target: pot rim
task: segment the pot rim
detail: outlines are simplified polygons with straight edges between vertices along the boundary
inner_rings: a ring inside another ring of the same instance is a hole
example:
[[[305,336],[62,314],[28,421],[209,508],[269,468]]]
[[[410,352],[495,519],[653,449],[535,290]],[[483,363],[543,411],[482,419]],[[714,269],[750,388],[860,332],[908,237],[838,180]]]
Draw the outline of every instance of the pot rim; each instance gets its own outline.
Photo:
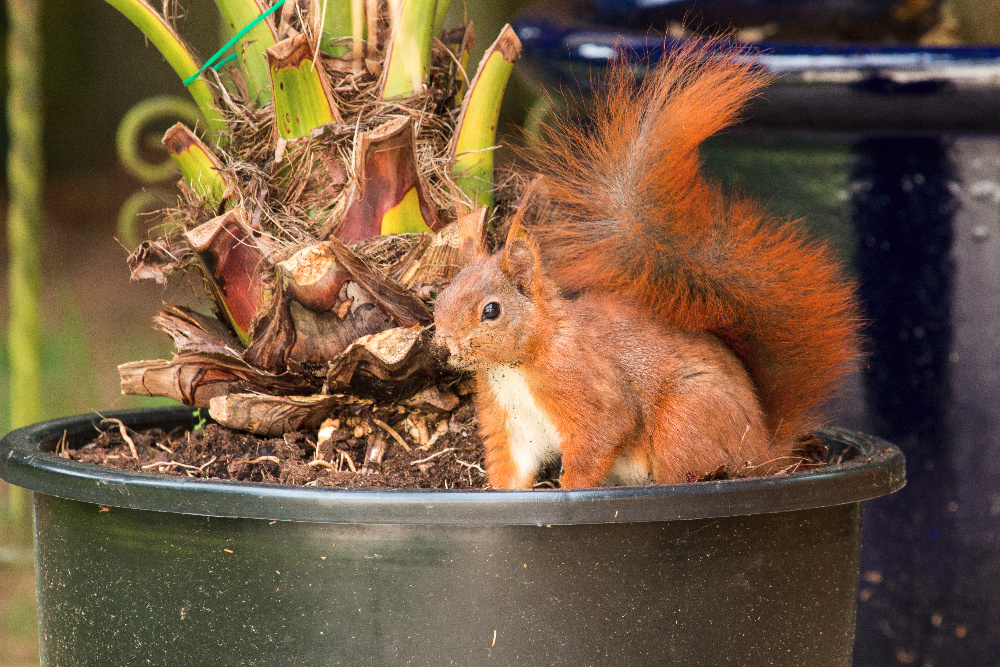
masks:
[[[868,71],[879,68],[890,68],[897,71],[926,72],[941,76],[973,78],[995,84],[1000,61],[1000,46],[971,44],[937,46],[914,44],[890,44],[859,42],[809,42],[765,40],[758,42],[722,41],[718,47],[724,49],[736,47],[748,58],[754,60],[776,74],[809,71]],[[604,64],[622,56],[641,64],[655,61],[689,42],[687,37],[652,37],[647,32],[627,27],[598,23],[568,25],[534,11],[528,11],[517,17],[512,25],[522,40],[527,59],[534,60],[542,57],[559,61]]]
[[[795,129],[812,132],[915,134],[976,134],[1000,132],[995,112],[1000,96],[1000,45],[925,46],[909,44],[873,44],[853,42],[806,43],[791,41],[767,41],[756,43],[737,43],[746,57],[778,77],[752,104],[737,132],[771,128]],[[601,78],[601,70],[616,57],[623,57],[640,68],[691,41],[687,38],[652,38],[647,32],[600,23],[568,24],[535,8],[520,14],[512,24],[522,40],[522,71],[544,89],[568,89],[590,94]]]
[[[65,459],[40,448],[51,447],[65,434],[72,441],[86,436],[102,418],[119,419],[132,429],[193,425],[192,409],[186,406],[124,410],[55,419],[16,429],[0,439],[0,479],[42,494],[105,506],[216,517],[351,524],[546,525],[647,522],[715,518],[800,510],[858,502],[891,493],[905,486],[904,454],[895,446],[876,437],[841,429],[822,429],[816,433],[831,448],[853,449],[859,454],[840,463],[832,463],[820,469],[777,476],[651,486],[584,489],[498,490],[353,489],[194,479],[117,469]]]

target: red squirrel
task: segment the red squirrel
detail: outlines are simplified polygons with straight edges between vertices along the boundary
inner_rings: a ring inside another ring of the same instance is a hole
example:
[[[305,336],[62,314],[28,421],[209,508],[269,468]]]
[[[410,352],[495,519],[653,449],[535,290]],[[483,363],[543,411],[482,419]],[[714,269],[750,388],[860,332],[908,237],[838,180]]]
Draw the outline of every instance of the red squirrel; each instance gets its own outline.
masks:
[[[702,177],[698,147],[705,139],[734,122],[743,105],[765,86],[769,77],[737,52],[714,43],[689,46],[669,56],[639,84],[629,66],[614,65],[585,125],[556,119],[541,144],[528,148],[543,187],[544,211],[522,237],[513,225],[502,250],[488,257],[479,238],[470,240],[477,253],[435,302],[435,341],[448,349],[451,366],[476,372],[478,421],[485,444],[488,483],[499,488],[531,488],[540,468],[562,456],[562,488],[678,482],[708,476],[721,469],[736,477],[769,474],[795,466],[797,443],[821,422],[818,410],[858,357],[860,320],[853,286],[828,248],[806,236],[796,222],[774,218],[746,196],[724,197],[719,187]]]

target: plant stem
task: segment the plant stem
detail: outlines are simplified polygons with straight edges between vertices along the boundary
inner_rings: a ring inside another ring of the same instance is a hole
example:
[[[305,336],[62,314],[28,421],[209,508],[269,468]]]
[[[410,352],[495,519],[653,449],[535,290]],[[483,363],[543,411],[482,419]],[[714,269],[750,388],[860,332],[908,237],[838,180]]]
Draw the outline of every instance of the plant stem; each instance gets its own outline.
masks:
[[[301,35],[281,41],[267,50],[274,97],[274,107],[279,137],[288,140],[308,136],[312,130],[325,124],[340,121],[340,115],[332,100],[326,76],[321,68],[312,66],[316,58],[306,35]]]
[[[268,65],[264,51],[277,41],[271,20],[267,19],[252,28],[233,47],[243,63],[247,77],[247,88],[253,101],[262,106],[271,100],[271,95]],[[263,11],[257,0],[214,0],[230,36],[234,35],[261,15]]]
[[[477,73],[463,102],[452,145],[454,183],[471,201],[473,209],[484,206],[491,210],[493,205],[493,181],[494,147],[501,102],[515,60],[520,56],[521,43],[511,27],[506,25],[492,46],[488,49],[480,63]]]
[[[432,38],[436,37],[440,37],[446,20],[451,0],[437,0],[434,22],[432,29]]]
[[[208,208],[212,210],[217,209],[224,199],[227,189],[227,184],[221,172],[222,164],[210,148],[197,138],[193,131],[182,123],[177,123],[166,132],[162,141],[191,189],[200,200],[206,203]]]
[[[160,52],[182,80],[198,72],[199,68],[189,49],[180,37],[166,21],[162,15],[157,12],[144,0],[106,0],[139,28]],[[218,109],[215,96],[203,77],[199,77],[189,84],[187,88],[208,122],[209,128],[214,132],[225,130],[225,122]]]
[[[171,96],[157,96],[140,101],[127,112],[120,122],[116,137],[116,146],[119,157],[123,165],[133,176],[146,183],[156,183],[177,175],[176,163],[168,157],[164,161],[157,163],[149,161],[142,154],[144,139],[142,132],[144,126],[159,118],[180,118],[193,124],[200,118],[199,110],[188,99]]]
[[[322,24],[323,28],[320,40],[321,45],[320,50],[336,57],[342,57],[351,47],[343,38],[353,35],[353,29],[354,25],[352,0],[316,0],[323,12],[323,5],[325,1],[325,12]]]
[[[365,47],[365,5],[364,0],[350,0],[351,5],[352,55],[352,68],[354,73],[360,73],[364,67]]]
[[[367,57],[372,58],[377,58],[379,49],[378,36],[379,0],[364,0],[365,4],[366,37],[367,49]]]
[[[435,20],[436,0],[401,0],[398,12],[391,17],[392,25],[392,34],[386,52],[386,63],[381,82],[381,98],[386,99],[404,99],[423,92],[425,82],[430,62],[432,32]]]
[[[39,0],[7,0],[9,85],[7,107],[9,140],[8,159],[8,186],[9,196],[7,223],[9,256],[8,293],[9,302],[8,353],[10,368],[9,392],[11,409],[11,427],[15,428],[39,421],[42,415],[40,379],[40,296],[41,274],[37,239],[42,220],[41,200],[44,183],[44,169],[42,145],[43,120],[41,103],[42,97],[39,68],[42,58],[39,29]],[[11,486],[9,498],[11,512],[17,521],[26,521],[30,511],[28,491]]]

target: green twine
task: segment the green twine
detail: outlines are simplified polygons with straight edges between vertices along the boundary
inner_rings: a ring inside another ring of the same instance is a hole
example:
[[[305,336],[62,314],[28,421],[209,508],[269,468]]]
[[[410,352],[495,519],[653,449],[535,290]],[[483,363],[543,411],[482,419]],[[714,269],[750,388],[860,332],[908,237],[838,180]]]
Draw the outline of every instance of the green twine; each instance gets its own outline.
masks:
[[[211,68],[216,71],[224,65],[232,61],[237,55],[235,53],[220,62],[216,62],[249,31],[280,8],[284,4],[286,0],[280,0],[270,8],[252,21],[235,35],[222,47],[194,74],[183,81],[185,87],[195,81],[206,69]]]

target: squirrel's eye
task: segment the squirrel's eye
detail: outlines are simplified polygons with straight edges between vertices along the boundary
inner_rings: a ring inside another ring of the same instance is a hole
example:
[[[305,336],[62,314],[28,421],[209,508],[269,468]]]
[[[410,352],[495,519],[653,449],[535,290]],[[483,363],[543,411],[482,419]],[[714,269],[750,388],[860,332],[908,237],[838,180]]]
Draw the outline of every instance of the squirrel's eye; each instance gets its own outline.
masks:
[[[495,320],[500,316],[501,312],[500,304],[496,302],[489,302],[483,307],[481,318],[484,321]]]

